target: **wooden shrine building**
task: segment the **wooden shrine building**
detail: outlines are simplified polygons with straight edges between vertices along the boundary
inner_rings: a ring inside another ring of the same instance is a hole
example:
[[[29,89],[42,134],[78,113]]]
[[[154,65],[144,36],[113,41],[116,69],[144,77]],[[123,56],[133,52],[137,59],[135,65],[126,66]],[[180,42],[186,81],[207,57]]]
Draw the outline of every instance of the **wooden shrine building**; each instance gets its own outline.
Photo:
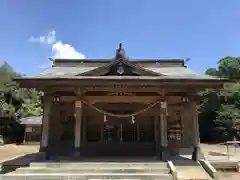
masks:
[[[103,60],[98,60],[86,59],[82,60],[64,59],[54,59],[52,68],[41,73],[35,76],[27,76],[15,79],[19,82],[21,87],[28,88],[35,88],[44,92],[43,102],[44,110],[42,127],[40,151],[45,152],[51,155],[64,155],[85,157],[94,156],[153,156],[159,159],[166,160],[172,156],[177,155],[181,148],[193,148],[193,159],[197,160],[199,151],[199,135],[196,92],[208,88],[221,88],[224,82],[222,79],[194,72],[187,68],[183,59],[158,60],[129,60],[125,55],[124,50],[120,44],[113,59]]]

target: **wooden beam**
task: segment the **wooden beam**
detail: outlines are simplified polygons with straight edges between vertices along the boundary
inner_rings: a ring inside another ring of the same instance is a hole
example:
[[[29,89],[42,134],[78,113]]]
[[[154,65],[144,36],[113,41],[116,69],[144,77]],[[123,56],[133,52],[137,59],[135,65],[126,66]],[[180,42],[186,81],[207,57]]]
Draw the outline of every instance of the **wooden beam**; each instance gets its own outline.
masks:
[[[79,98],[76,96],[61,96],[60,99],[61,102],[72,102],[77,100]]]
[[[96,86],[98,87],[92,86],[87,86],[89,87],[83,86],[76,87],[64,86],[56,86],[48,87],[44,89],[44,92],[53,93],[58,92],[56,91],[66,92],[64,91],[75,92],[77,95],[77,92],[81,91],[82,95],[84,92],[93,91],[100,91],[107,92],[105,91],[112,92],[155,92],[161,94],[159,95],[163,95],[167,93],[171,93],[169,94],[172,95],[172,93],[183,93],[195,92],[194,89],[186,87],[182,87],[176,88],[178,87],[165,88],[154,86],[140,86],[130,87],[132,86],[120,87],[106,86],[102,85],[104,86]]]
[[[148,104],[153,102],[160,98],[159,96],[83,96],[83,99],[88,102],[92,104],[104,102],[102,103],[143,103]],[[179,96],[168,96],[166,97],[161,97],[164,99],[169,103],[167,104],[177,104],[181,102],[181,97]],[[63,102],[72,102],[77,100],[81,98],[77,96],[61,96],[60,99]]]
[[[107,86],[97,87],[91,86],[93,87],[87,87],[83,88],[85,92],[88,91],[107,91],[124,92],[155,92],[162,93],[162,88],[156,87],[140,87],[142,86],[136,87],[117,87]]]
[[[170,87],[168,88],[177,87],[188,87],[200,89],[213,88],[221,88],[224,82],[225,81],[209,80],[186,80],[182,79],[166,80],[157,80],[159,79],[153,80],[139,79],[133,80],[129,79],[123,80],[125,79],[118,80],[120,79],[108,79],[104,80],[90,79],[20,79],[16,80],[20,83],[20,87],[32,88],[43,89],[56,86],[75,87],[73,88],[84,87],[86,88],[91,87],[111,86],[114,88],[119,87],[117,88],[130,86],[133,87],[148,87],[152,86],[153,87],[163,88]]]
[[[153,102],[157,100],[158,98],[159,97],[149,96],[86,96],[85,95],[84,100],[92,104],[94,104],[98,102],[116,103],[132,103],[130,102],[137,103],[143,103],[148,104]]]

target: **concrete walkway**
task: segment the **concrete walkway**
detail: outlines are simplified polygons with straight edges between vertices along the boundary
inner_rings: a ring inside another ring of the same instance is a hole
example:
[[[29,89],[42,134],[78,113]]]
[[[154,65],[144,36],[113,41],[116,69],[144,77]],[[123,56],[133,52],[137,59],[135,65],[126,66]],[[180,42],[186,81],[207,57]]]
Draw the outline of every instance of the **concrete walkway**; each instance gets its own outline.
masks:
[[[179,180],[207,180],[212,179],[205,171],[201,166],[201,165],[194,161],[183,157],[179,157],[176,159],[172,160],[172,161],[176,168],[177,172],[177,176]]]

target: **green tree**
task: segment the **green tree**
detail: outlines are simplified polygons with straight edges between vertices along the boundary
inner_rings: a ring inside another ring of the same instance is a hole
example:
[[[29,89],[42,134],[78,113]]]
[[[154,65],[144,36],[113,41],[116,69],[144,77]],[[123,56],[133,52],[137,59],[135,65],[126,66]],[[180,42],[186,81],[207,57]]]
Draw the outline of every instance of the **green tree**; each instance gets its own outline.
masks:
[[[218,61],[218,70],[220,74],[220,75],[225,76],[231,79],[235,79],[240,77],[240,57],[237,57],[227,56],[223,58]]]
[[[216,124],[214,120],[215,120],[218,115],[217,112],[219,108],[221,103],[220,101],[221,99],[219,95],[219,92],[215,90],[206,90],[200,93],[199,93],[202,98],[202,101],[199,107],[199,123],[200,135],[201,141],[206,142],[213,142],[220,141],[216,135]]]
[[[239,123],[240,113],[239,109],[234,105],[230,104],[231,105],[226,104],[222,104],[220,108],[217,113],[218,114],[216,120],[215,119],[217,131],[219,132],[219,134],[223,140],[231,140],[234,138],[232,137],[237,137],[239,140],[238,129]]]
[[[211,68],[207,69],[205,73],[212,76],[219,76],[219,73],[217,69],[215,68]]]
[[[1,109],[0,116],[18,118],[24,116],[39,115],[42,113],[41,98],[41,92],[35,91],[37,90],[31,89],[19,88],[18,84],[16,82],[12,81],[12,77],[13,78],[20,75],[12,74],[4,70],[2,72],[0,68],[0,88],[1,86],[0,103]]]
[[[18,128],[16,128],[17,124],[17,119],[28,116],[37,115],[35,116],[42,114],[41,96],[41,92],[39,92],[33,89],[29,89],[19,88],[18,84],[14,81],[12,81],[13,78],[20,75],[14,72],[12,68],[6,63],[4,63],[3,66],[0,66],[0,118],[1,124],[0,122],[1,127],[0,128],[2,133],[6,136],[14,136]]]
[[[235,81],[231,83],[226,83],[222,89],[218,90],[208,90],[201,92],[202,100],[199,111],[200,127],[200,133],[202,140],[207,141],[223,141],[231,139],[234,137],[240,138],[238,135],[238,130],[240,126],[239,120],[240,108],[240,83],[238,82],[238,78],[240,74],[240,57],[234,57],[228,56],[223,58],[218,61],[218,69],[212,68],[207,69],[206,73],[210,75],[223,76]]]

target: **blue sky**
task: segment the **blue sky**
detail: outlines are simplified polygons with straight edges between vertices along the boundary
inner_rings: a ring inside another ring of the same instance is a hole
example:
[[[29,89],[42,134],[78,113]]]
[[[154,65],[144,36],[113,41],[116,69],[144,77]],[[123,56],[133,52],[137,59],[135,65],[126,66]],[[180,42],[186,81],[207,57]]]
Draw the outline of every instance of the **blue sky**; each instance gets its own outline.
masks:
[[[37,73],[50,66],[47,58],[54,56],[60,57],[99,58],[109,58],[113,57],[119,42],[123,42],[126,53],[131,58],[135,59],[139,58],[143,59],[180,58],[192,58],[188,64],[195,71],[203,71],[209,67],[216,67],[216,62],[221,58],[228,55],[235,56],[239,56],[240,52],[240,0],[120,0],[40,0],[1,0],[0,3],[0,61],[6,61],[15,68],[18,72],[30,74]]]

